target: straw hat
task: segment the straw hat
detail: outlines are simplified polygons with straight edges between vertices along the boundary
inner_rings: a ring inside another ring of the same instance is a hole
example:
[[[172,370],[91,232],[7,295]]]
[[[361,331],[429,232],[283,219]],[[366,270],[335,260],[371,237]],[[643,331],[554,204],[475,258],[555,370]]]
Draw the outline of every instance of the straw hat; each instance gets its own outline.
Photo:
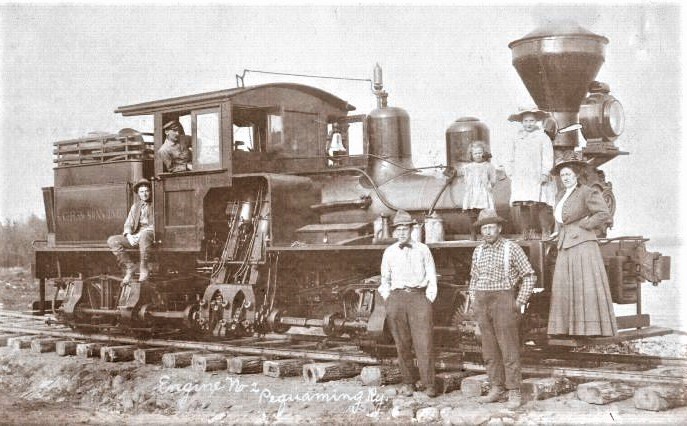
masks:
[[[534,115],[537,121],[541,121],[550,116],[550,113],[540,110],[536,108],[520,108],[518,113],[513,114],[509,116],[508,121],[515,122],[522,122],[524,115]]]

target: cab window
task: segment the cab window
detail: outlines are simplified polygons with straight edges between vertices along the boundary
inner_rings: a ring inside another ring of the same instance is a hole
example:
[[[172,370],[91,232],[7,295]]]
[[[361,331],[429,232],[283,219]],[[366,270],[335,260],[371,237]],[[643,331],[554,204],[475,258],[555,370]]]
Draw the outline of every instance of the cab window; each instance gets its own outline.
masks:
[[[193,122],[194,170],[201,169],[206,169],[219,168],[221,155],[220,144],[220,136],[219,113],[217,109],[193,112]]]
[[[183,129],[180,135],[179,143],[184,146],[188,147],[192,154],[192,162],[189,168],[190,171],[213,169],[217,169],[221,167],[221,150],[220,125],[219,108],[211,108],[202,110],[181,112],[174,114],[170,114],[163,117],[165,122],[174,119],[178,120]]]

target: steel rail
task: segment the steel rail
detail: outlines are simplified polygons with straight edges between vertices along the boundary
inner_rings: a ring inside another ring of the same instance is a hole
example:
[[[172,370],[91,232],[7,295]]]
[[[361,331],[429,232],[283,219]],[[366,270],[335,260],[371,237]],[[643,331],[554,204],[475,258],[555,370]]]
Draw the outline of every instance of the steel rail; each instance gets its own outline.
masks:
[[[315,361],[342,361],[375,365],[383,363],[381,359],[367,355],[344,353],[333,351],[317,350],[319,351],[252,347],[248,346],[240,346],[232,344],[158,339],[142,339],[125,336],[113,336],[98,334],[84,334],[76,332],[64,331],[39,330],[0,325],[0,331],[24,334],[33,334],[74,339],[79,339],[102,342],[165,347],[181,349],[196,350],[215,352],[225,352],[238,355],[251,355],[271,357],[280,357],[303,358]]]

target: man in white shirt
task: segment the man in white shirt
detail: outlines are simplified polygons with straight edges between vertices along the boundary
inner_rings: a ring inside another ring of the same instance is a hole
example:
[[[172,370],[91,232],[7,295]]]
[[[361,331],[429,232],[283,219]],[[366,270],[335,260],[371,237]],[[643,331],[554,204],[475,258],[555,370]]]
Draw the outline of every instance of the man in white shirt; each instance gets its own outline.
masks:
[[[399,210],[394,217],[392,225],[398,241],[387,248],[383,255],[381,266],[381,283],[378,289],[381,296],[386,302],[386,311],[389,327],[396,345],[400,370],[403,377],[403,385],[400,390],[401,395],[412,396],[415,379],[412,350],[414,350],[422,383],[428,396],[436,397],[433,345],[433,329],[432,306],[437,294],[437,279],[434,261],[428,246],[419,242],[411,241],[411,227],[415,222],[407,212]]]

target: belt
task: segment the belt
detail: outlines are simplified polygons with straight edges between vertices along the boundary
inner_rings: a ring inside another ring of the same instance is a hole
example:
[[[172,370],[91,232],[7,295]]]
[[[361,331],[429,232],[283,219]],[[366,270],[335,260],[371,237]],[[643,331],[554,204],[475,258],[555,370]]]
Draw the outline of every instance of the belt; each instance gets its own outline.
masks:
[[[426,287],[405,287],[401,289],[395,289],[392,291],[397,291],[409,293],[421,292],[425,292],[426,291]]]

